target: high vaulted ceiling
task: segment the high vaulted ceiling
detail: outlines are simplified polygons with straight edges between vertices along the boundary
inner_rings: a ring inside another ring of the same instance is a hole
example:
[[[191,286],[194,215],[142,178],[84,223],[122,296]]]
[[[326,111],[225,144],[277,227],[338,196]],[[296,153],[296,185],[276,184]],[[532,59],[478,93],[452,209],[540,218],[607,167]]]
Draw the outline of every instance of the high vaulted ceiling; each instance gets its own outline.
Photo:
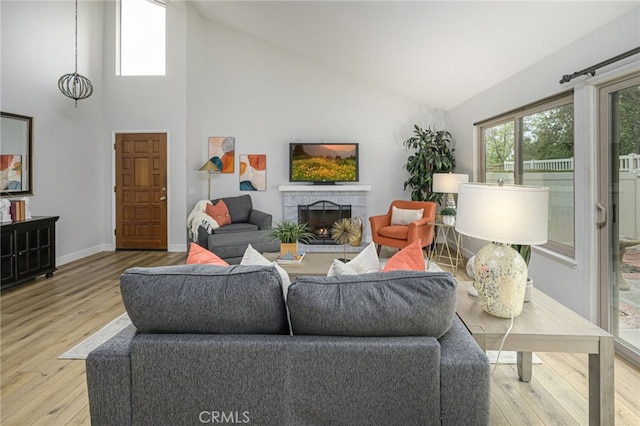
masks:
[[[639,1],[330,1],[236,1],[190,0],[205,18],[228,26],[325,65],[437,108],[450,109],[488,88],[528,67],[574,41],[633,9],[639,7]],[[595,63],[608,58],[593,58]],[[578,70],[565,70],[568,74]]]

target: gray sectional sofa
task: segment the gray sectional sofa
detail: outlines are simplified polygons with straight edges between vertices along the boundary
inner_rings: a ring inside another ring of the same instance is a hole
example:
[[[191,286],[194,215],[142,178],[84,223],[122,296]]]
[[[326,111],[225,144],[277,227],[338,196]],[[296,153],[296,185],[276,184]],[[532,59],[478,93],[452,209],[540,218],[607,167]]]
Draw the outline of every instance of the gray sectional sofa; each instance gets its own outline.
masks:
[[[133,324],[89,354],[86,363],[92,425],[194,425],[221,423],[240,423],[262,425],[461,425],[489,424],[490,370],[488,359],[455,314],[457,282],[447,273],[405,271],[328,277],[298,277],[290,286],[285,301],[279,275],[273,266],[234,266],[187,265],[150,268],[132,268],[121,276],[122,298]]]

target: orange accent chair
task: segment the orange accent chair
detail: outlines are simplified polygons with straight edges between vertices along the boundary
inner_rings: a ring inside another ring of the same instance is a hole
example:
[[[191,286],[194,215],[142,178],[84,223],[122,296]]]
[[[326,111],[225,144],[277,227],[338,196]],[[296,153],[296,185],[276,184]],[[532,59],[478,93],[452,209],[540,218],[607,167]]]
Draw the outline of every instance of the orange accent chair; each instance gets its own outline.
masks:
[[[419,201],[395,200],[390,204],[387,214],[369,217],[373,242],[376,244],[376,249],[379,255],[382,246],[391,247],[401,249],[419,239],[421,240],[421,245],[429,254],[429,249],[434,239],[434,225],[429,223],[435,222],[436,203],[428,201]],[[424,209],[422,219],[413,222],[406,225],[391,225],[392,212],[394,206],[399,209],[409,209],[413,210]]]

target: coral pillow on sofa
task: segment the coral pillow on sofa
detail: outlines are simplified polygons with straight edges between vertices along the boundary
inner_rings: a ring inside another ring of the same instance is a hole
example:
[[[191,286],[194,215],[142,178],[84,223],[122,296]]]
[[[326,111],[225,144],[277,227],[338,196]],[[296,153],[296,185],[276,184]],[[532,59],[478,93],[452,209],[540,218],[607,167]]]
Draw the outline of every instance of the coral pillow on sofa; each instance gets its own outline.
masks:
[[[221,226],[231,224],[231,218],[228,207],[223,200],[219,200],[216,204],[206,204],[206,213],[210,216]]]
[[[383,272],[398,270],[406,270],[425,271],[425,264],[424,257],[421,245],[421,240],[417,240],[400,250],[389,259],[384,267]]]
[[[185,264],[204,264],[224,266],[230,265],[225,261],[210,251],[202,247],[196,243],[191,243],[187,260]]]

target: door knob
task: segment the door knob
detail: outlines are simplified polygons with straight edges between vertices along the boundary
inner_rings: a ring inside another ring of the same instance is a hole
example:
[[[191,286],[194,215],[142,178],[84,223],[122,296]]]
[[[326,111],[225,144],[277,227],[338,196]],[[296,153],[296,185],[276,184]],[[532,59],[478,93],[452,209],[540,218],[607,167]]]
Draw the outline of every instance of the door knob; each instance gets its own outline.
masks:
[[[164,201],[168,198],[166,196],[162,196],[161,198],[160,196],[160,201]]]

